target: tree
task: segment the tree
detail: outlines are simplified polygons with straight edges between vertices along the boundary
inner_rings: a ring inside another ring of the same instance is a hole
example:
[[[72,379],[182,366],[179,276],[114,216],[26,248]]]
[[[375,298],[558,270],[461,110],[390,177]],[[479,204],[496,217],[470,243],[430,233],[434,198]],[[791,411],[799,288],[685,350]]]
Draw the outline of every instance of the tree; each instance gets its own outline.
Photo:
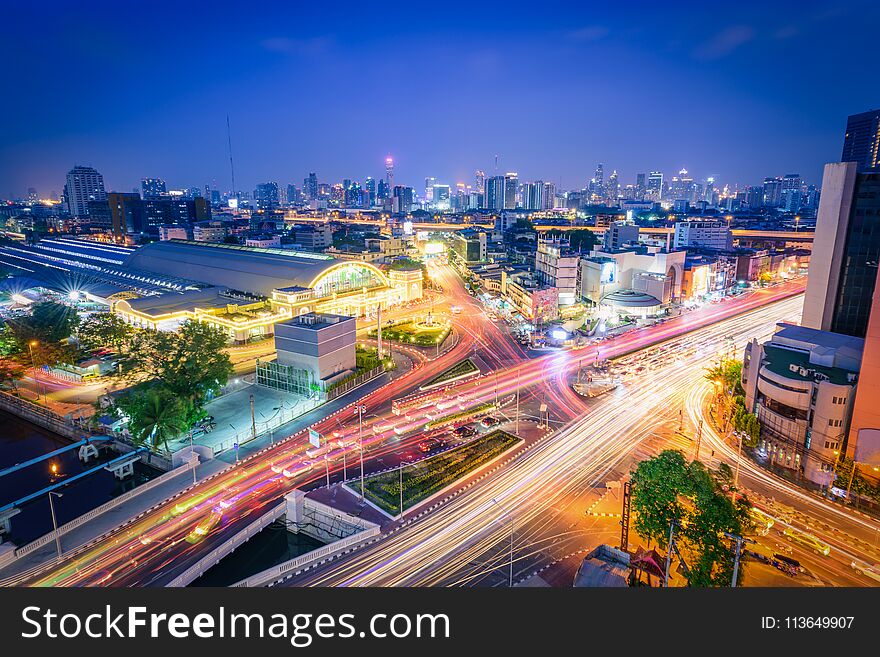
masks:
[[[634,525],[637,532],[651,543],[655,542],[665,549],[671,522],[682,517],[684,513],[679,494],[686,494],[689,483],[687,464],[681,451],[665,450],[656,457],[639,463],[631,478],[632,484],[632,507],[635,513]]]
[[[128,427],[135,444],[141,446],[147,446],[157,452],[160,447],[169,452],[168,442],[188,429],[189,425],[187,418],[190,410],[187,402],[165,389],[151,386],[151,388],[136,390],[120,398],[115,405],[118,411],[129,417]]]
[[[17,395],[18,393],[16,382],[23,375],[24,369],[21,363],[14,359],[9,357],[0,358],[0,384],[4,384],[8,381]]]
[[[202,322],[187,320],[177,333],[147,330],[136,331],[132,337],[129,350],[120,361],[120,371],[126,378],[139,377],[155,380],[175,395],[190,402],[197,407],[201,406],[208,394],[215,392],[226,383],[233,370],[231,362],[225,350],[228,339],[226,332]]]
[[[595,232],[589,229],[575,229],[564,231],[557,229],[548,230],[548,235],[555,237],[559,236],[563,236],[568,238],[571,248],[576,251],[583,252],[589,252],[599,244],[599,240]]]
[[[79,327],[77,335],[80,342],[86,349],[94,349],[102,347],[111,347],[118,351],[122,352],[126,350],[135,330],[132,326],[113,313],[100,313],[89,316]]]
[[[725,493],[730,484],[729,467],[713,473],[697,460],[688,464],[680,451],[666,450],[655,457],[639,463],[632,475],[632,506],[635,516],[634,524],[636,531],[650,542],[655,541],[666,550],[671,523],[676,523],[677,544],[687,558],[690,586],[714,586],[729,585],[732,578],[732,558],[729,541],[724,534],[741,535],[750,526],[748,501],[740,496],[735,505]]]
[[[71,336],[79,322],[79,318],[75,310],[65,305],[52,302],[39,302],[31,306],[31,315],[11,320],[10,324],[18,339],[25,342],[36,340],[43,342],[58,342]]]

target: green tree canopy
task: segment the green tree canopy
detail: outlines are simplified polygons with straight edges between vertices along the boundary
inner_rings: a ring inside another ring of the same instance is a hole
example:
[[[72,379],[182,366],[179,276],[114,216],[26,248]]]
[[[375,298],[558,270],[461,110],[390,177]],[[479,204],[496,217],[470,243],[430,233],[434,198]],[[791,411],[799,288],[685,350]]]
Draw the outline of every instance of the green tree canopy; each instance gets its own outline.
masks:
[[[740,496],[735,505],[726,493],[730,476],[729,467],[713,473],[697,460],[688,464],[681,451],[665,450],[655,457],[641,462],[632,474],[632,503],[635,516],[634,527],[640,535],[666,549],[671,523],[676,522],[678,544],[688,559],[689,583],[693,586],[716,586],[729,585],[732,578],[732,555],[726,534],[741,535],[750,526],[748,501]]]
[[[132,378],[140,377],[157,381],[163,387],[175,395],[189,401],[200,407],[208,394],[215,392],[226,383],[233,370],[231,362],[225,350],[228,339],[226,332],[202,322],[187,320],[176,333],[147,330],[136,331],[132,337],[129,350],[120,361],[122,375]]]
[[[36,340],[42,342],[58,342],[71,336],[79,322],[79,318],[75,310],[68,306],[53,302],[38,302],[31,306],[31,315],[11,320],[9,323],[16,336],[20,341],[25,342]]]
[[[145,446],[157,451],[161,448],[170,452],[168,442],[178,436],[189,428],[188,417],[190,410],[188,403],[168,390],[160,387],[138,388],[119,398],[116,403],[116,409],[129,418],[128,428],[136,445]]]
[[[118,316],[112,313],[96,313],[88,317],[79,327],[77,335],[80,342],[86,349],[95,349],[103,347],[110,347],[121,352],[126,351],[134,333],[135,329]]]

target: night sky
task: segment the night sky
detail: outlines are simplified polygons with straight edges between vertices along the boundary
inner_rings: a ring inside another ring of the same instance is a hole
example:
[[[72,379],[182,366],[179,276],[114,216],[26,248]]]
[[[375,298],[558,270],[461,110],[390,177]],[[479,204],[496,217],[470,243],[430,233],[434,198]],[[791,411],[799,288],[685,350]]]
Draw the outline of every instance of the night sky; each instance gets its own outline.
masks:
[[[659,168],[669,176],[685,165],[697,181],[711,175],[721,182],[753,184],[767,176],[796,172],[818,184],[823,163],[839,159],[846,116],[880,106],[877,43],[879,2],[730,2],[727,11],[714,2],[428,3],[361,2],[109,3],[94,1],[81,3],[7,2],[0,51],[4,94],[0,112],[0,196],[21,195],[32,185],[42,196],[61,191],[66,171],[77,162],[102,171],[108,189],[130,191],[143,176],[159,176],[174,188],[208,185],[230,189],[225,116],[230,115],[237,187],[246,190],[267,179],[299,186],[310,170],[326,182],[382,176],[385,155],[396,158],[396,181],[422,189],[426,175],[447,183],[472,182],[475,168],[492,174],[497,153],[500,171],[516,170],[522,179],[548,179],[567,188],[582,188],[601,160],[607,173],[618,168],[623,183],[633,182],[636,173]]]

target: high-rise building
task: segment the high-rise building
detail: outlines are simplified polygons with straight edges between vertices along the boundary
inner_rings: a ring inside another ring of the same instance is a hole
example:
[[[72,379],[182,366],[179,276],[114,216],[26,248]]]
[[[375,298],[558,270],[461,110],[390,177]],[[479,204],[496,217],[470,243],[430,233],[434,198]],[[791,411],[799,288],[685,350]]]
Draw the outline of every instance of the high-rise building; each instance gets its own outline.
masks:
[[[254,199],[258,210],[271,210],[278,207],[280,202],[278,182],[265,182],[257,185],[254,191]]]
[[[516,208],[516,195],[518,183],[518,174],[514,172],[510,172],[502,176],[493,176],[485,181],[486,190],[485,195],[485,206],[489,209],[495,210],[512,209]]]
[[[449,185],[433,185],[432,200],[434,207],[440,210],[445,210],[450,208],[450,189]]]
[[[394,189],[394,167],[393,158],[389,156],[385,158],[385,179],[388,189]]]
[[[528,182],[523,184],[522,193],[522,208],[530,210],[540,210],[545,209],[544,202],[544,182],[540,181]]]
[[[486,176],[485,172],[481,170],[477,170],[475,173],[475,192],[479,194],[484,194],[485,190],[485,186]]]
[[[143,178],[141,181],[141,190],[143,199],[153,199],[168,195],[165,181],[158,178]]]
[[[425,202],[430,203],[434,200],[434,186],[436,182],[436,178],[432,177],[425,177],[425,193],[424,198]]]
[[[95,168],[77,165],[68,172],[64,189],[64,195],[70,215],[76,218],[88,217],[88,201],[103,201],[107,199],[103,177]]]
[[[305,180],[304,178],[304,193],[309,201],[317,199],[319,195],[318,190],[318,180],[315,172],[311,172]]]
[[[144,210],[144,202],[137,193],[129,193],[111,192],[108,196],[107,201],[110,210],[111,220],[111,226],[114,237],[117,241],[122,242],[126,235],[139,233],[145,231]]]
[[[646,174],[642,173],[638,173],[636,177],[635,196],[636,200],[644,200],[647,193]]]
[[[368,205],[371,207],[376,204],[377,195],[376,182],[372,177],[367,177],[365,181],[364,188],[367,194],[368,199]]]
[[[412,187],[397,185],[393,187],[392,212],[397,213],[407,213],[411,211],[414,200],[414,191]]]
[[[663,176],[662,172],[656,171],[651,171],[648,177],[647,186],[648,195],[655,201],[661,200],[663,195]]]
[[[847,122],[841,161],[846,162],[852,161],[857,163],[858,171],[877,170],[880,166],[880,109],[849,116]]]
[[[802,181],[799,174],[786,174],[782,180],[780,206],[787,212],[795,212],[801,207],[802,193]]]
[[[779,207],[782,203],[782,188],[783,182],[781,178],[777,177],[766,177],[763,183],[763,206],[771,208]]]
[[[859,337],[865,337],[880,259],[880,171],[859,173],[857,162],[828,163],[825,167],[805,299],[802,324],[812,328]]]

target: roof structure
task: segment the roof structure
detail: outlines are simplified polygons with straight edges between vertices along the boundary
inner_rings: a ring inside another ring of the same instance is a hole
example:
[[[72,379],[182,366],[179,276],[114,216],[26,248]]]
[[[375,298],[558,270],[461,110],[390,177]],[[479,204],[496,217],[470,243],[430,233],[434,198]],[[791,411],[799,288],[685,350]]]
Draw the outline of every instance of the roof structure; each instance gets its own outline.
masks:
[[[169,240],[148,244],[138,249],[125,262],[126,267],[200,281],[209,284],[261,295],[269,296],[273,290],[296,286],[308,288],[317,277],[328,269],[342,262],[326,255],[273,248],[260,248],[179,240]]]

